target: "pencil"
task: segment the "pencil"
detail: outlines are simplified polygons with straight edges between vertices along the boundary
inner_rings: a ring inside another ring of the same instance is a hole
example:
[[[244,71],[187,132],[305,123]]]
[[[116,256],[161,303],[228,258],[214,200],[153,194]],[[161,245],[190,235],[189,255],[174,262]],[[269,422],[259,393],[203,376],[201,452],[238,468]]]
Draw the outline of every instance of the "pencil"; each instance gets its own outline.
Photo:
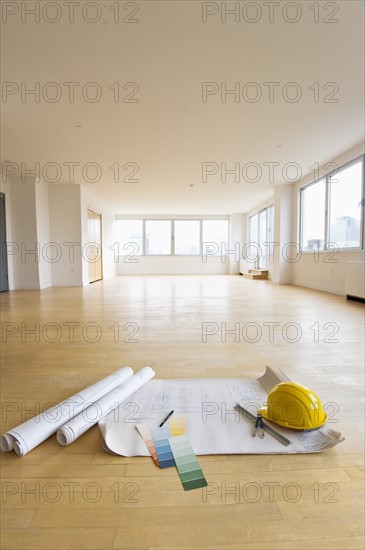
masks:
[[[174,410],[172,410],[159,425],[159,427],[162,427],[172,415],[174,412]]]

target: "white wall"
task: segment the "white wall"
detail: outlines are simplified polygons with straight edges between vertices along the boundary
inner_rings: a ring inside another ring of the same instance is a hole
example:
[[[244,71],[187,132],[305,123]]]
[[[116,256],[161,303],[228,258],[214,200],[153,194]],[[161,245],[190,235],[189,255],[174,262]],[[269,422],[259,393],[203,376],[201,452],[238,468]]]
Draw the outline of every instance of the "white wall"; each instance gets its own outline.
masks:
[[[36,217],[37,237],[40,249],[39,262],[39,288],[44,288],[52,286],[52,265],[53,253],[57,259],[57,251],[50,244],[51,241],[50,236],[49,203],[48,184],[38,180],[35,184]]]
[[[10,195],[8,177],[0,169],[0,191],[5,194],[5,205],[6,227],[6,240],[8,244],[13,241],[12,237],[11,220]],[[12,258],[8,255],[8,278],[9,290],[14,289],[14,285],[13,264]]]
[[[245,243],[247,239],[246,226],[246,216],[243,214],[232,214],[230,217],[230,250],[237,250],[238,253],[232,254],[229,255],[229,274],[239,274],[240,268],[240,262],[242,259],[242,250]]]
[[[293,213],[292,210],[292,185],[284,184],[279,186],[275,187],[274,194],[274,203],[275,207],[274,214],[274,243],[280,243],[278,247],[274,246],[274,260],[272,274],[272,282],[280,284],[290,284],[292,279],[292,264],[289,260],[296,257],[296,249],[289,246],[291,242]]]
[[[35,187],[36,183],[34,177],[27,177],[25,182],[21,182],[19,178],[12,177],[8,182],[8,191],[6,194],[6,206],[10,215],[7,217],[8,229],[7,233],[9,270],[11,270],[11,280],[9,277],[9,285],[10,289],[40,289],[39,268],[39,255],[37,249],[36,197],[36,192]]]
[[[60,259],[56,262],[52,263],[52,278],[53,286],[78,286],[82,285],[82,260],[81,215],[81,193],[80,186],[75,184],[60,184],[49,184],[49,205],[50,227],[50,240],[58,245],[60,253]],[[74,243],[68,245],[64,243]]]
[[[220,256],[216,257],[212,256],[206,258],[207,262],[203,262],[202,256],[136,256],[130,259],[137,260],[133,262],[127,261],[125,257],[120,257],[117,266],[117,275],[130,275],[134,274],[141,275],[166,275],[170,274],[183,275],[187,274],[194,275],[227,274],[229,269],[229,260],[223,262]]]
[[[292,284],[333,293],[341,295],[345,295],[345,274],[347,261],[365,261],[365,251],[353,252],[337,252],[333,255],[328,252],[320,252],[319,254],[309,253],[303,253],[298,262],[292,264]]]

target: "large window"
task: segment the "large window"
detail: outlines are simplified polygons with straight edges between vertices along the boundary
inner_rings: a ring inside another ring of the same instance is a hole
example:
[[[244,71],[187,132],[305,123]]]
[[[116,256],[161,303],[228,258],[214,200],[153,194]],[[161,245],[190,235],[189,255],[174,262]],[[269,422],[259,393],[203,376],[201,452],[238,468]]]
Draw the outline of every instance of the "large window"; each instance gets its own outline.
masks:
[[[116,220],[116,225],[120,256],[135,255],[194,255],[217,256],[224,255],[229,248],[229,220],[216,219],[178,220],[155,220],[143,219],[135,220]]]
[[[335,242],[339,248],[345,248],[347,247],[356,248],[361,246],[361,210],[362,188],[362,162],[357,162],[335,175],[329,179],[330,210],[329,211],[329,242]]]
[[[303,189],[301,194],[302,208],[302,250],[318,250],[323,249],[325,236],[325,219],[324,215],[325,207],[325,199],[326,191],[325,180],[322,180]]]
[[[200,253],[200,220],[175,220],[174,225],[174,252],[178,255],[196,255]]]
[[[259,218],[258,214],[254,214],[256,215],[250,217],[249,220],[249,242],[258,244],[259,240],[259,229],[258,218]]]
[[[146,237],[145,241],[146,245],[146,255],[162,255],[171,254],[171,220],[146,220]]]
[[[361,248],[362,244],[363,204],[364,168],[362,157],[342,167],[318,182],[309,185],[301,189],[300,196],[301,220],[300,243],[302,250],[324,250],[328,247],[342,249],[351,249]]]
[[[259,263],[259,267],[266,269],[267,265],[267,256],[266,252],[267,240],[267,210],[259,212],[259,241],[260,251],[263,251],[260,255]]]
[[[117,220],[116,223],[118,237],[119,247],[119,253],[122,255],[139,255],[143,254],[143,224],[142,220]]]
[[[249,218],[249,242],[247,250],[247,260],[253,267],[257,267],[262,269],[266,269],[268,265],[268,258],[272,263],[273,259],[274,241],[273,243],[274,227],[274,206],[271,205]]]
[[[267,208],[267,230],[268,250],[268,254],[271,262],[273,261],[274,249],[274,206],[272,205]]]

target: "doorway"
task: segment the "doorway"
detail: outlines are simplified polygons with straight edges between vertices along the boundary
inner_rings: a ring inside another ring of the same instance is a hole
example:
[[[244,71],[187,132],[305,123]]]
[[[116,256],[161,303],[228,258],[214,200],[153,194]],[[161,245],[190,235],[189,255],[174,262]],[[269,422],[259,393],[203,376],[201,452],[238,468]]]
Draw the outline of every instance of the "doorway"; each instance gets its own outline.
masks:
[[[87,255],[88,261],[88,267],[89,283],[93,283],[102,280],[102,215],[89,208],[87,210],[88,236],[88,251]]]
[[[5,200],[5,194],[0,192],[0,236],[1,252],[0,275],[0,292],[9,291],[8,278],[8,265],[7,254],[6,231],[6,223]]]

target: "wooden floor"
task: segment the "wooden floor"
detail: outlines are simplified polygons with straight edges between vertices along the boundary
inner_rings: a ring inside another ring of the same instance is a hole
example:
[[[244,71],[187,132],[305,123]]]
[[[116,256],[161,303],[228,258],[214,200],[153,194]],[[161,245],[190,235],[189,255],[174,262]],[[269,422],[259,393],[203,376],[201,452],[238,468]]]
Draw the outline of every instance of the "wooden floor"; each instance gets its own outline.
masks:
[[[3,332],[2,359],[2,432],[16,425],[124,365],[130,365],[135,371],[147,364],[154,368],[159,378],[220,377],[259,377],[267,365],[283,369],[292,380],[309,386],[320,395],[324,403],[333,403],[330,426],[343,432],[347,440],[333,449],[313,455],[261,456],[205,456],[200,459],[203,471],[215,494],[204,495],[201,489],[184,493],[175,469],[159,470],[148,457],[125,458],[110,455],[103,451],[98,427],[94,427],[70,447],[58,447],[54,436],[20,459],[13,453],[2,454],[2,549],[9,549],[258,549],[363,549],[363,405],[364,311],[362,305],[337,296],[291,286],[277,286],[268,281],[250,281],[238,276],[172,277],[118,277],[83,288],[52,288],[41,291],[15,291],[1,294]],[[238,322],[244,334],[237,343],[231,335],[224,344],[218,334],[202,342],[203,322],[226,323],[228,329]],[[261,326],[262,336],[259,341],[243,327],[251,321]],[[286,323],[297,323],[302,331],[296,343],[293,325],[285,328]],[[247,483],[256,483],[259,497],[247,492]],[[267,323],[279,323],[272,339]],[[26,332],[39,323],[38,337]],[[57,323],[61,328],[59,335],[46,323]],[[76,323],[73,338],[69,337],[70,323]],[[17,330],[16,334],[6,336],[5,331]],[[115,335],[119,322],[119,343]]]

